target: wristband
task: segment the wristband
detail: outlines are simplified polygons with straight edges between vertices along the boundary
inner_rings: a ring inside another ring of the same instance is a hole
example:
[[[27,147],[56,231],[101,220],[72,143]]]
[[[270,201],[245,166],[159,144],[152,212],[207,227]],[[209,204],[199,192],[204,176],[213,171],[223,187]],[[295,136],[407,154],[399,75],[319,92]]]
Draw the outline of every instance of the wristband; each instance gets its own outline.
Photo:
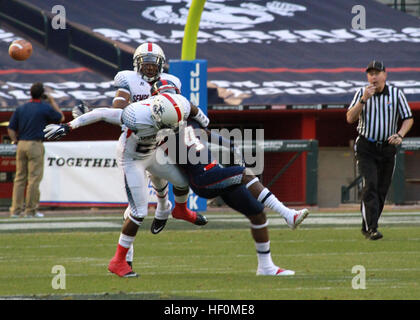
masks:
[[[362,99],[364,98],[362,98],[358,101],[363,105],[367,104],[365,103],[367,102]]]
[[[397,134],[403,141],[403,137],[398,133]]]
[[[193,116],[192,118],[199,122],[202,127],[205,128],[207,127],[210,121],[206,115],[204,114],[200,108],[198,108],[198,112],[197,115]]]

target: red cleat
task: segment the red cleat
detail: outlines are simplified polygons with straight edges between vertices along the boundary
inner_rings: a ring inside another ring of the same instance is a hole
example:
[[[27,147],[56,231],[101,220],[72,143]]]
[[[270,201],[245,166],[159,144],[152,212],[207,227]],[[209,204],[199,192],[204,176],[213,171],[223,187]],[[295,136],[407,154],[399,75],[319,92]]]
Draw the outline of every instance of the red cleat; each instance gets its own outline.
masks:
[[[133,277],[138,277],[138,274],[134,272],[133,271],[132,269],[126,261],[127,260],[119,260],[114,257],[115,258],[112,258],[108,266],[108,270],[113,273],[121,277],[126,277],[124,278]]]
[[[187,221],[196,225],[204,225],[208,223],[207,218],[199,213],[193,211],[187,208],[187,207],[186,203],[179,203],[175,202],[175,207],[172,212],[172,214],[173,218],[177,219],[181,219]]]

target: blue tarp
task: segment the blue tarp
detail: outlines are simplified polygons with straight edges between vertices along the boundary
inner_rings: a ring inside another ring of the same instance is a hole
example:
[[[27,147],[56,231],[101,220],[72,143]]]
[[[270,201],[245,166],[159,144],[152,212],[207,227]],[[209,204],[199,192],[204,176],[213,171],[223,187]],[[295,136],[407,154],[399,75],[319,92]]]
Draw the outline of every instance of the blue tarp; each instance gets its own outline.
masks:
[[[370,60],[383,60],[387,68],[389,81],[403,89],[409,101],[420,101],[420,20],[372,0],[296,1],[232,1],[208,0],[201,18],[196,57],[208,60],[208,80],[221,89],[220,94],[232,103],[250,105],[312,104],[316,103],[339,104],[349,104],[355,89],[366,83],[364,69]],[[110,39],[122,42],[134,48],[146,41],[157,42],[164,50],[168,59],[180,59],[184,27],[188,14],[190,1],[174,0],[89,0],[27,0],[32,4],[51,12],[54,5],[64,5],[67,20],[81,24]],[[365,26],[358,18],[365,11]]]

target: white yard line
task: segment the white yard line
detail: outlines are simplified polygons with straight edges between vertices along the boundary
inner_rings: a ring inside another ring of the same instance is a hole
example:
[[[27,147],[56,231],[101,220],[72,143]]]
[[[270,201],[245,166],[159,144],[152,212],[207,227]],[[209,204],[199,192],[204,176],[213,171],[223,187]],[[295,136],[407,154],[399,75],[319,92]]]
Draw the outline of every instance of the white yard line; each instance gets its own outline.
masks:
[[[63,229],[93,229],[110,228],[114,229],[122,226],[120,224],[109,222],[68,222],[64,223],[60,222],[52,222],[54,223],[48,222],[40,223],[8,223],[0,224],[0,230],[40,230]]]
[[[81,229],[117,229],[121,227],[122,223],[122,218],[118,216],[108,217],[104,216],[90,217],[77,216],[73,217],[49,217],[40,219],[36,218],[0,219],[0,231],[39,230]],[[311,213],[301,226],[318,226],[327,225],[336,227],[350,225],[361,225],[361,217],[359,213]],[[380,217],[380,225],[416,224],[420,224],[420,212],[392,213],[386,212]],[[206,214],[210,224],[222,223],[231,225],[236,224],[240,227],[249,225],[249,221],[243,216],[239,214],[232,214]],[[277,215],[270,213],[268,216],[269,226],[282,226],[287,227],[284,219]],[[150,215],[146,218],[150,221],[154,215]],[[170,217],[170,220],[175,220]]]

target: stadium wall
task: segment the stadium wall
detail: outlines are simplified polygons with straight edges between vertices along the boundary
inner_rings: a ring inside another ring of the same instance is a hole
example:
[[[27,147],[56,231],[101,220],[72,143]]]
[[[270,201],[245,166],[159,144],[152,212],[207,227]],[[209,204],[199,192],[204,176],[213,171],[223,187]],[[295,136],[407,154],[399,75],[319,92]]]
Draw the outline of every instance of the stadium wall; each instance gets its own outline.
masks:
[[[355,125],[348,125],[345,120],[345,109],[333,111],[329,110],[303,110],[295,111],[291,110],[233,111],[209,110],[212,127],[263,128],[266,140],[307,139],[317,139],[319,144],[318,191],[318,207],[334,207],[340,205],[340,186],[350,184],[356,177],[354,158],[352,147],[352,143],[356,137]],[[306,197],[305,171],[306,167],[306,157],[304,154],[298,158],[270,188],[287,204],[304,205]],[[118,127],[101,122],[85,128],[81,128],[73,133],[70,137],[65,137],[64,141],[77,140],[115,140],[119,137],[120,131]],[[265,153],[264,172],[261,178],[266,185],[272,179],[295,154],[287,152]],[[410,180],[406,185],[406,199],[411,202],[420,201],[418,190],[417,176],[415,164],[419,153],[411,151],[405,151],[406,177]],[[0,157],[0,199],[10,199],[11,195],[14,167],[14,157]],[[7,126],[0,126],[0,143],[7,143]],[[420,126],[414,125],[407,137],[420,137]],[[413,110],[415,119],[420,119],[420,104],[410,103]],[[0,112],[0,122],[6,122],[10,119],[12,112]],[[70,111],[65,111],[66,121],[70,121],[72,117]]]

